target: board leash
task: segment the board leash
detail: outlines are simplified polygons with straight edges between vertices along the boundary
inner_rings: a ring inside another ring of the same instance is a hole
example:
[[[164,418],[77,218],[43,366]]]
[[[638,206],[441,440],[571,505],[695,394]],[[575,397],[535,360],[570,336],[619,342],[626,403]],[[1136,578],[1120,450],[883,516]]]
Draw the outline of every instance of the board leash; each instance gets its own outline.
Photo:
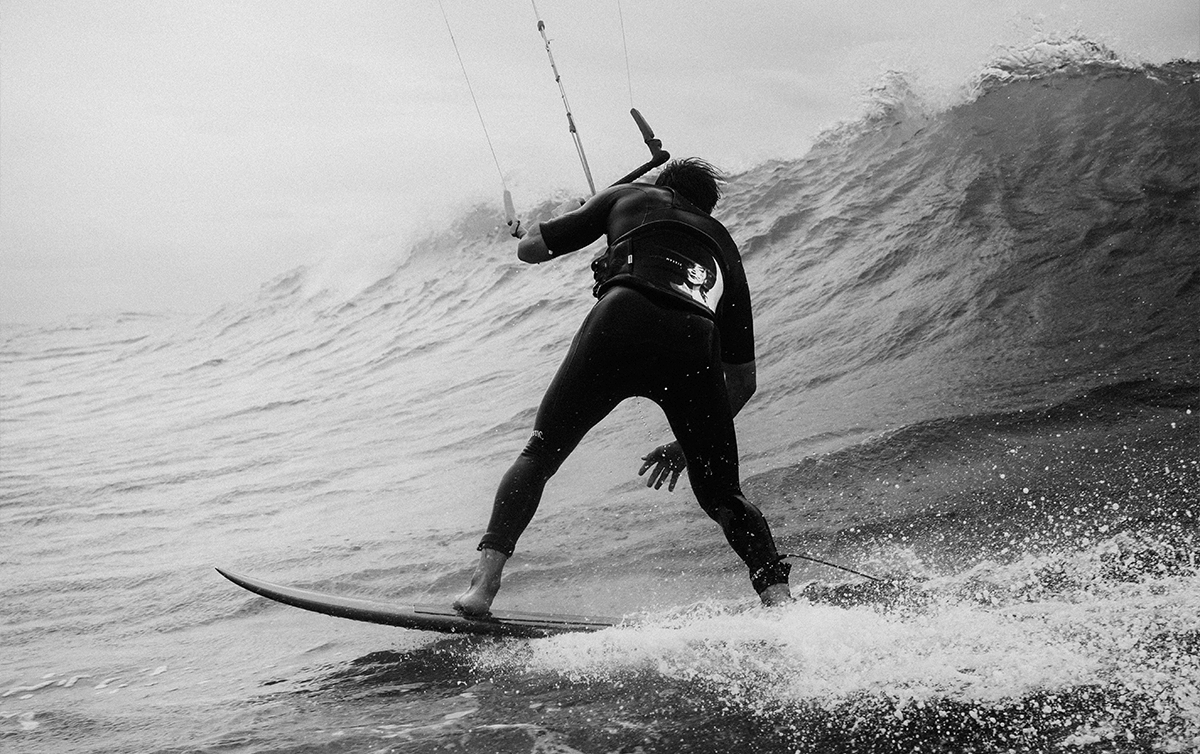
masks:
[[[780,555],[780,560],[793,558],[806,560],[851,573],[877,582],[886,583],[886,579],[879,578],[848,567],[814,557],[803,554],[791,553]]]

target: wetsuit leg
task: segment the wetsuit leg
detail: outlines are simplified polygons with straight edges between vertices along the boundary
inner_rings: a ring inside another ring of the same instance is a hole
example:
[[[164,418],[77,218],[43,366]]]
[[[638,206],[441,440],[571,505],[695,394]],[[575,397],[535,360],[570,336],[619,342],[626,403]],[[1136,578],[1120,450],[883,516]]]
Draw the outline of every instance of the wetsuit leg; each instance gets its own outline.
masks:
[[[531,439],[501,480],[486,533],[479,548],[490,548],[511,555],[518,539],[535,514],[547,482],[590,429],[605,417],[621,400],[630,395],[629,372],[621,366],[622,357],[627,355],[620,326],[628,317],[622,315],[616,297],[607,296],[594,306],[575,337],[571,347],[540,404]]]
[[[755,590],[761,592],[772,584],[787,583],[790,566],[781,560],[768,524],[760,510],[746,499],[740,487],[737,440],[714,329],[706,322],[693,322],[695,328],[714,330],[708,337],[712,344],[706,358],[700,363],[693,362],[661,391],[652,396],[662,407],[686,457],[689,481],[702,509],[720,525],[730,546],[748,566]]]

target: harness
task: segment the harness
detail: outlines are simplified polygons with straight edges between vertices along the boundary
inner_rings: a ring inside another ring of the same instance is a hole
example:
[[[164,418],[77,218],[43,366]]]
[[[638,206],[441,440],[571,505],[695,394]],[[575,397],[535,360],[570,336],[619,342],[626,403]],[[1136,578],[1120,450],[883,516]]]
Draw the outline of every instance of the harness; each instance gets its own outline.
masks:
[[[724,290],[723,256],[718,242],[702,230],[679,220],[661,219],[643,224],[621,236],[600,256],[593,261],[592,268],[596,283],[592,291],[598,299],[607,288],[619,283],[660,291],[699,308],[706,316],[713,318]]]

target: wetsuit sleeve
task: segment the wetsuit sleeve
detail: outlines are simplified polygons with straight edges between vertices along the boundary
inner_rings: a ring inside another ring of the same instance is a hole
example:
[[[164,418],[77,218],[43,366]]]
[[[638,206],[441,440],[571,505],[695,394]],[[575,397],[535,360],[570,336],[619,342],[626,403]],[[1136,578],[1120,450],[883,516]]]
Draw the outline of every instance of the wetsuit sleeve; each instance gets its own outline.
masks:
[[[622,187],[612,187],[602,191],[591,198],[578,209],[540,224],[542,236],[548,249],[557,256],[563,254],[582,249],[606,233],[609,215],[614,202],[622,192]]]
[[[717,322],[721,339],[721,360],[730,364],[743,364],[755,360],[753,319],[749,289],[740,255],[732,239],[728,239],[724,249],[729,279],[717,313]]]

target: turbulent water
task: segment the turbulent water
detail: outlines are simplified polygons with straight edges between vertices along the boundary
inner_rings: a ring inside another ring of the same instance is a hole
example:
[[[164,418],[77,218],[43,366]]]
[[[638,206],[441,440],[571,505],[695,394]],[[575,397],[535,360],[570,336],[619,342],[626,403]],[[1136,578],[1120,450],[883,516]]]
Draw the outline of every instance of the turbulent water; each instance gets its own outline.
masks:
[[[258,599],[223,581],[210,567],[220,564],[286,583],[394,601],[446,601],[464,586],[497,480],[526,439],[537,402],[591,300],[586,252],[535,268],[519,264],[491,206],[398,253],[389,275],[349,293],[329,269],[301,268],[206,317],[134,315],[3,329],[0,429],[0,745],[7,751],[483,752],[1184,751],[1200,749],[1200,416],[1200,64],[1127,65],[1103,49],[1080,43],[1008,55],[980,74],[962,103],[938,110],[924,105],[899,76],[880,90],[868,117],[826,132],[804,160],[766,164],[737,176],[718,212],[743,248],[757,315],[760,390],[738,419],[745,489],[770,519],[783,547],[886,579],[882,583],[800,560],[793,574],[796,606],[758,610],[741,566],[683,486],[673,494],[641,487],[638,457],[667,438],[666,423],[652,403],[631,400],[591,434],[555,479],[511,566],[497,607],[628,615],[628,625],[595,634],[505,641],[442,637],[315,616]]]

